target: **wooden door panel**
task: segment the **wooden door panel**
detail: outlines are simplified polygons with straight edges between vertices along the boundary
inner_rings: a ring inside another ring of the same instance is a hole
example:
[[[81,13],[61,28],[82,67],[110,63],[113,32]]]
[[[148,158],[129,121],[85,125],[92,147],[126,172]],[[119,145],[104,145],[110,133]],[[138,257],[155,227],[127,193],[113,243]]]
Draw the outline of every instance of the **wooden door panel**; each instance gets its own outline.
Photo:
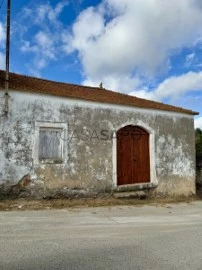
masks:
[[[131,137],[129,136],[123,135],[119,135],[118,138],[118,157],[117,161],[118,177],[118,184],[120,185],[129,184],[131,180],[132,176],[132,167],[131,150],[131,146],[130,148],[131,142]]]
[[[140,183],[149,182],[150,180],[150,175],[149,148],[149,143],[148,136],[146,135],[141,135],[141,136],[138,140],[134,139],[133,140],[133,183]]]
[[[141,183],[150,182],[150,167],[149,144],[149,134],[143,129],[139,127],[127,126],[117,132],[117,169],[118,185]]]

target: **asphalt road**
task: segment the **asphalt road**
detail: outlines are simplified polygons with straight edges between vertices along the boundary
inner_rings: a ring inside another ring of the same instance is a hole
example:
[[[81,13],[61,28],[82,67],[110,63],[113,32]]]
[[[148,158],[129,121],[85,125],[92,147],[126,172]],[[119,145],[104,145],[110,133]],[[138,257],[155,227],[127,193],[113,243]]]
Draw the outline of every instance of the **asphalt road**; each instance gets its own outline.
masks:
[[[166,207],[145,206],[143,207],[129,207],[125,206],[117,207],[64,210],[27,211],[11,212],[0,212],[0,270],[17,269],[21,270],[42,269],[72,269],[77,270],[118,269],[122,270],[151,269],[157,270],[178,269],[183,270],[202,269],[202,202],[196,202],[187,204],[170,205]]]

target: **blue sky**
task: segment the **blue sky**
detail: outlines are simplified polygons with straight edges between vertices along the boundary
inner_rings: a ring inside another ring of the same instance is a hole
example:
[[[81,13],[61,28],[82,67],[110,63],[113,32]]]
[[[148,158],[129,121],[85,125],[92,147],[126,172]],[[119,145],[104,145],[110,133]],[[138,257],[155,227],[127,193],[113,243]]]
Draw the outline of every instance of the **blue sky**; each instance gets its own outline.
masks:
[[[196,127],[202,127],[202,0],[171,0],[167,1],[157,0],[104,0],[100,1],[80,0],[53,0],[49,1],[41,0],[36,1],[30,0],[13,1],[12,6],[11,45],[11,56],[10,65],[13,72],[64,82],[97,86],[102,81],[105,88],[144,98],[155,100],[191,109],[201,113],[195,120]],[[5,63],[5,34],[6,0],[4,1],[0,11],[0,68],[4,69]]]

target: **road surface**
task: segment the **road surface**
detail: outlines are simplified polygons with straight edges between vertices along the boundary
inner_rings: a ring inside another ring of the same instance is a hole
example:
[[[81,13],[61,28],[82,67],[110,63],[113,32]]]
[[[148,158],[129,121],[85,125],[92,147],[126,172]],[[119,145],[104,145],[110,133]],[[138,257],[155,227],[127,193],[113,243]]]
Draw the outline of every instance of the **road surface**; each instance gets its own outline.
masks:
[[[138,207],[128,206],[108,207],[98,208],[73,209],[30,211],[0,212],[0,269],[3,270],[44,270],[61,269],[84,270],[89,270],[114,269],[121,270],[152,269],[157,270],[178,269],[183,270],[202,269],[202,202],[194,202],[187,204],[168,205],[163,207],[149,206]]]

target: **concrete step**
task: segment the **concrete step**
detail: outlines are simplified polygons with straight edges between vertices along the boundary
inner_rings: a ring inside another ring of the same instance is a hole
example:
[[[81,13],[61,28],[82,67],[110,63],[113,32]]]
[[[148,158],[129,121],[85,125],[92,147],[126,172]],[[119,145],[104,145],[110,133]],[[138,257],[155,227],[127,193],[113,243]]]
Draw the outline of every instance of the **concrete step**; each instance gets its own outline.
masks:
[[[114,193],[114,197],[118,199],[145,199],[147,198],[147,194],[143,191],[135,191],[137,192],[132,191],[130,192],[116,192]]]
[[[141,184],[131,184],[123,185],[116,187],[116,192],[129,192],[136,191],[134,192],[145,190],[153,189],[157,187],[157,184],[151,183],[143,183]]]

